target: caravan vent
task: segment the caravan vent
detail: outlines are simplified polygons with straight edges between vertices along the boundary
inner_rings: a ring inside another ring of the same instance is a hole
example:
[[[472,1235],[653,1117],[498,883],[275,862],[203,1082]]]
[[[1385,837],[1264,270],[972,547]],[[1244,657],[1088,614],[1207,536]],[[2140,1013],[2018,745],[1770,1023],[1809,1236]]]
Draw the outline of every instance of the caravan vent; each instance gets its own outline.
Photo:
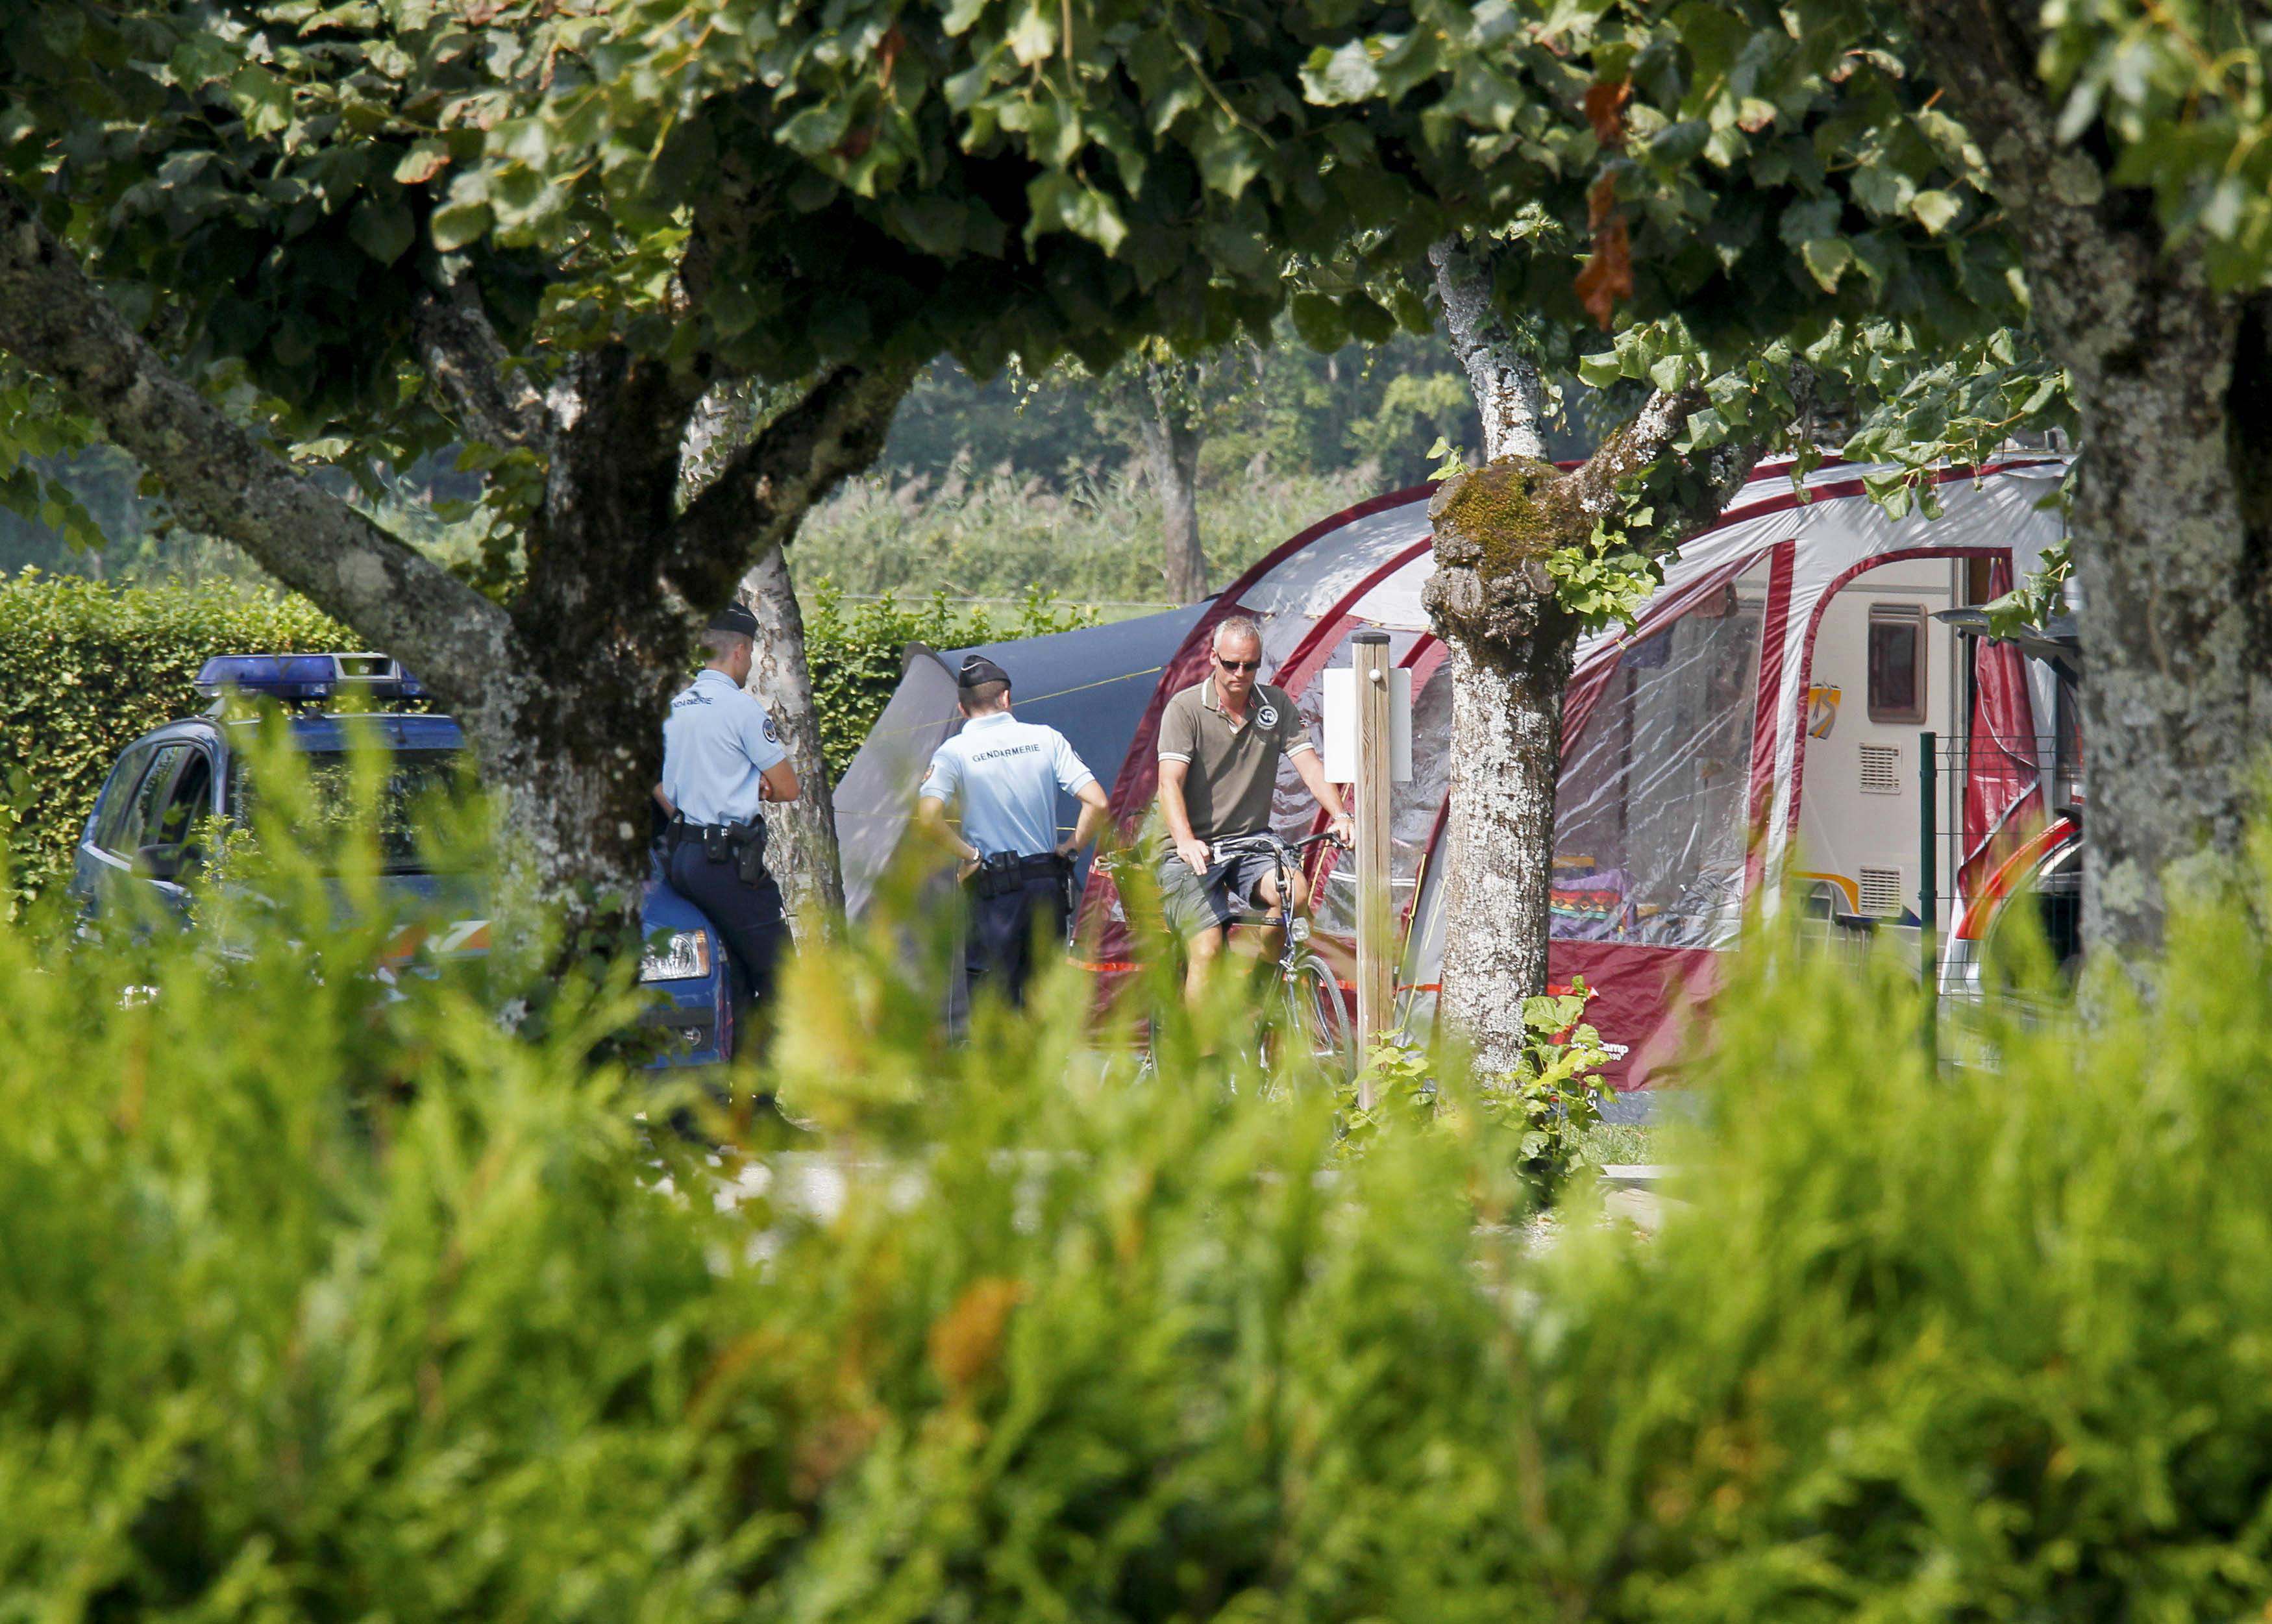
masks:
[[[1859,746],[1860,757],[1859,789],[1865,793],[1899,795],[1902,790],[1900,766],[1900,751],[1896,746],[1864,744]]]
[[[1902,875],[1901,870],[1864,866],[1859,870],[1858,895],[1859,910],[1865,916],[1874,917],[1896,917],[1902,913]]]

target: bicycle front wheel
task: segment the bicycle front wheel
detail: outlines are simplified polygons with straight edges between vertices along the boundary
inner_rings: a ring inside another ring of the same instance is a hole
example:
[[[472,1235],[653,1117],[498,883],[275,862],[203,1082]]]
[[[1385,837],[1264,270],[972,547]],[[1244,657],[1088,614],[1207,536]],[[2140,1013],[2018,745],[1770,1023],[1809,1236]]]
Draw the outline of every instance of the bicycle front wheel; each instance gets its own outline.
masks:
[[[1307,1034],[1312,1056],[1320,1069],[1337,1082],[1348,1082],[1356,1077],[1358,1061],[1346,1005],[1338,984],[1322,961],[1312,955],[1299,963],[1287,985],[1289,1030]]]

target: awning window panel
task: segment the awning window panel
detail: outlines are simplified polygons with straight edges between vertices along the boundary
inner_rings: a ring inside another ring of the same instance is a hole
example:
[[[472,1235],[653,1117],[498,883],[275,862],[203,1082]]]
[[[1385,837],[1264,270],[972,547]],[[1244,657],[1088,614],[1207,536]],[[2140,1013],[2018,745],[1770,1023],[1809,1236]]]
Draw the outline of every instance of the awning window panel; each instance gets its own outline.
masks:
[[[1626,647],[1579,737],[1566,745],[1558,789],[1551,933],[1560,939],[1628,941],[1672,947],[1722,947],[1732,944],[1740,923],[1745,856],[1745,819],[1762,610],[1756,596],[1730,585],[1656,633]]]

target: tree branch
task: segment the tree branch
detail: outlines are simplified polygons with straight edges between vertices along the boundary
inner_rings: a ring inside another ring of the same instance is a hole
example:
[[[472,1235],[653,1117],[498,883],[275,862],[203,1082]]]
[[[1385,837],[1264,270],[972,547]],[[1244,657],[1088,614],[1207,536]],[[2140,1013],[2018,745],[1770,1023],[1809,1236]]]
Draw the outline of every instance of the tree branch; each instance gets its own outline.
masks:
[[[1768,445],[1765,437],[1730,441],[1690,453],[1678,453],[1676,443],[1687,433],[1691,416],[1708,407],[1709,398],[1700,386],[1675,392],[1654,391],[1631,421],[1610,436],[1588,460],[1566,476],[1577,510],[1597,520],[1615,513],[1622,502],[1618,484],[1635,475],[1651,476],[1651,520],[1639,535],[1659,551],[1674,549],[1701,526],[1714,520],[1749,478]],[[1794,392],[1804,401],[1812,399],[1812,374],[1802,367],[1794,372]]]
[[[491,324],[476,289],[461,278],[442,292],[428,292],[418,301],[415,333],[419,357],[446,406],[469,436],[497,447],[534,447],[542,438],[546,419],[543,398],[528,380],[512,369],[509,354]]]
[[[0,348],[54,381],[121,446],[162,482],[175,511],[191,527],[235,542],[285,584],[407,661],[430,685],[462,697],[480,692],[483,677],[511,663],[512,638],[504,611],[309,479],[168,370],[157,353],[131,328],[14,189],[0,184]]]
[[[1488,461],[1509,456],[1547,459],[1543,430],[1548,408],[1537,364],[1523,353],[1494,303],[1489,246],[1479,248],[1458,236],[1446,236],[1430,246],[1429,255],[1454,351],[1467,374],[1483,420],[1484,459]]]
[[[840,365],[826,372],[804,395],[741,447],[672,524],[662,549],[661,571],[690,604],[702,610],[724,602],[746,568],[768,548],[790,542],[803,516],[841,481],[867,469],[881,452],[895,408],[913,382],[917,370],[911,363],[897,362],[868,366]]]

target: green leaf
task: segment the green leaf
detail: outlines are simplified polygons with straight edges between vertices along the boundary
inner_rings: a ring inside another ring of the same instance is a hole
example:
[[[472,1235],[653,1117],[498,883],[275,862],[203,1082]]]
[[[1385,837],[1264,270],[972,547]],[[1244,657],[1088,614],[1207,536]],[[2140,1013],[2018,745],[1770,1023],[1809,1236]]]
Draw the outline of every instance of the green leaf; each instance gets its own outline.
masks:
[[[423,138],[413,142],[393,170],[393,179],[403,185],[419,185],[430,181],[450,163],[451,156],[447,143],[437,138]]]
[[[1624,375],[1621,357],[1615,351],[1582,356],[1576,364],[1580,379],[1592,388],[1604,389],[1614,384]]]
[[[174,49],[168,64],[175,82],[185,90],[193,90],[229,77],[243,63],[242,56],[217,34],[206,31],[191,32]]]
[[[1042,174],[1027,189],[1031,215],[1026,235],[1028,243],[1051,229],[1064,229],[1095,242],[1108,254],[1115,253],[1127,236],[1126,228],[1117,209],[1099,191],[1082,185],[1065,173],[1053,171]]]
[[[1340,307],[1329,296],[1308,292],[1297,294],[1289,301],[1289,312],[1299,338],[1312,349],[1327,352],[1339,348],[1347,340],[1348,334]]]
[[[1896,218],[1907,210],[1917,191],[1913,180],[1885,159],[1874,159],[1863,163],[1855,173],[1850,185],[1854,197],[1876,216],[1887,219]]]
[[[287,83],[258,64],[246,64],[230,79],[230,97],[245,120],[247,132],[257,138],[280,134],[292,121],[292,93]]]
[[[373,196],[356,206],[349,219],[349,236],[381,265],[392,265],[411,247],[415,238],[415,223],[411,211],[398,196],[381,198]]]
[[[1219,113],[1202,125],[1192,140],[1192,150],[1207,189],[1228,198],[1237,199],[1262,170],[1267,154],[1260,141],[1251,132]]]
[[[1962,203],[1954,195],[1946,191],[1935,189],[1919,191],[1910,202],[1911,213],[1933,235],[1940,235],[1962,211]]]
[[[1806,243],[1837,236],[1842,205],[1836,198],[1817,198],[1794,203],[1783,210],[1778,226],[1779,237],[1788,245],[1801,251]]]
[[[1312,52],[1300,76],[1310,101],[1319,106],[1345,105],[1363,101],[1379,93],[1381,82],[1369,41],[1353,38],[1334,50],[1320,47]]]
[[[435,247],[444,252],[457,251],[481,238],[490,227],[492,216],[486,200],[454,201],[436,211],[430,223]]]
[[[1020,66],[1030,67],[1050,59],[1057,50],[1058,26],[1053,6],[1045,9],[1041,0],[1027,0],[1021,14],[1005,37],[1005,42]]]
[[[723,337],[734,337],[748,331],[756,322],[760,312],[758,302],[743,284],[736,281],[726,281],[713,288],[704,308],[716,331]]]
[[[1843,238],[1822,238],[1805,243],[1800,249],[1801,258],[1809,273],[1825,291],[1835,291],[1842,275],[1856,262],[1852,244]]]

